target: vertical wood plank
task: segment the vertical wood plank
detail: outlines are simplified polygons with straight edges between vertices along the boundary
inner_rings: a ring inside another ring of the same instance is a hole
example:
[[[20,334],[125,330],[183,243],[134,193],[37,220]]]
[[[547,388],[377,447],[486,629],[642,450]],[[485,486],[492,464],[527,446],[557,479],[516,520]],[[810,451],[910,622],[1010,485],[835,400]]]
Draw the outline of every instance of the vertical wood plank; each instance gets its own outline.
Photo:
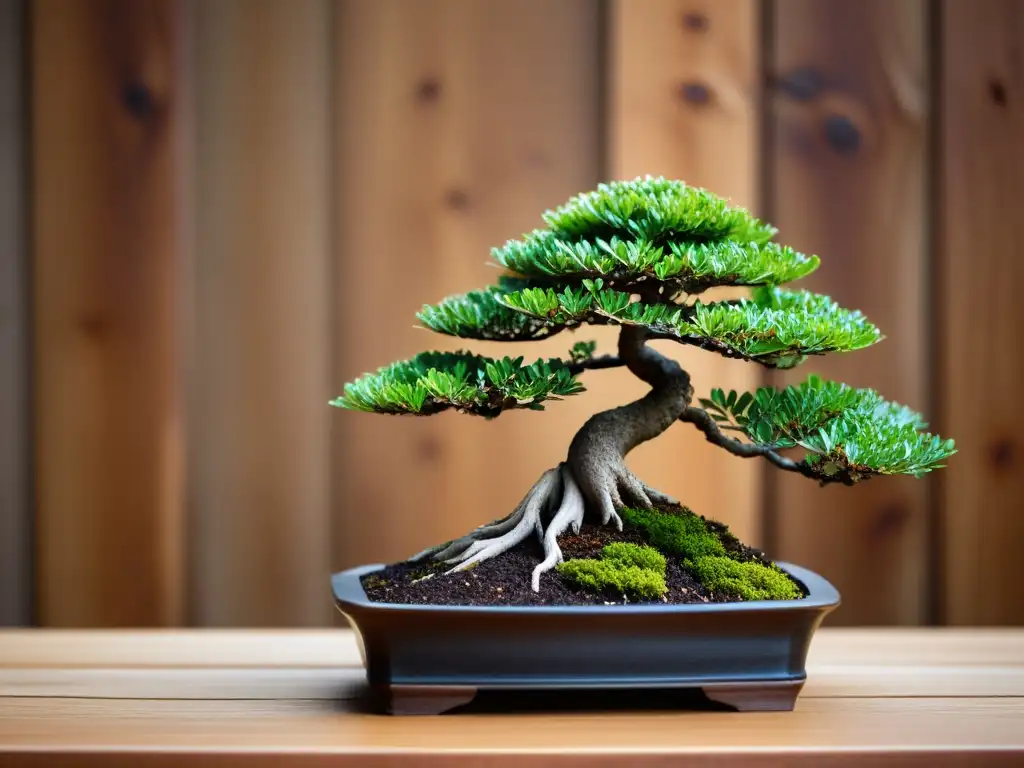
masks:
[[[941,256],[935,318],[940,329],[937,370],[941,396],[941,431],[956,439],[960,452],[940,478],[943,490],[945,619],[952,624],[1012,624],[1024,622],[1024,585],[1019,577],[1020,545],[1024,538],[1022,457],[1024,449],[1019,427],[1024,411],[1019,392],[1024,373],[1019,330],[1022,316],[1020,290],[1024,277],[1017,208],[1024,195],[1024,79],[1024,4],[1011,0],[995,0],[983,3],[943,2],[942,9],[943,80],[940,99],[943,128],[939,155],[942,193],[937,240]]]
[[[924,297],[927,121],[926,6],[923,0],[787,0],[773,3],[774,48],[773,69],[770,217],[780,229],[779,240],[822,257],[821,269],[800,285],[832,296],[843,306],[862,309],[887,335],[887,341],[867,350],[810,361],[784,378],[795,382],[814,372],[858,386],[871,386],[887,397],[923,410],[928,405],[926,380],[927,346]],[[861,486],[820,488],[800,477],[776,474],[770,480],[774,489],[776,556],[811,567],[832,580],[843,594],[843,606],[834,618],[837,623],[917,623],[925,619],[927,582],[927,509],[924,483],[908,478],[874,480]]]
[[[540,224],[540,212],[597,183],[599,170],[599,3],[589,0],[506,2],[499,0],[426,0],[419,2],[344,0],[337,7],[338,242],[336,387],[361,373],[427,349],[451,349],[470,345],[414,328],[416,311],[426,302],[493,283],[500,273],[489,265],[489,249]],[[544,413],[511,413],[490,422],[452,413],[420,420],[347,412],[335,413],[335,566],[399,559],[510,511],[542,471],[563,460],[572,434],[601,403],[622,400],[622,393],[590,381],[591,393],[556,404]],[[574,340],[567,334],[536,345],[472,344],[474,350],[485,354],[539,356],[566,352]],[[596,334],[607,349],[611,336]]]
[[[28,419],[29,399],[27,296],[28,291],[24,219],[26,212],[24,197],[26,186],[24,153],[26,149],[24,95],[24,3],[20,0],[0,0],[0,626],[27,624],[30,619],[30,554],[30,450]]]
[[[39,618],[45,626],[178,624],[181,604],[180,394],[178,342],[181,96],[179,89],[180,28],[177,3],[172,0],[37,0],[32,5],[33,203],[36,431],[37,451]]]
[[[610,176],[622,179],[648,174],[678,178],[732,199],[737,205],[757,209],[760,118],[760,69],[759,4],[753,0],[617,0],[612,5],[610,26],[611,46],[609,141]],[[727,522],[745,542],[760,543],[762,465],[738,459],[708,444],[698,431],[679,424],[657,440],[640,447],[629,460],[636,472],[651,484],[679,498],[697,512]],[[754,366],[695,350],[680,352],[677,345],[667,344],[665,351],[679,358],[691,375],[697,396],[706,397],[713,387],[746,391],[759,385],[760,373]]]
[[[190,384],[190,551],[191,620],[201,625],[286,626],[326,624],[330,618],[329,577],[329,324],[331,24],[328,0],[255,3],[227,0],[195,3],[191,12],[195,78],[194,187],[193,350]]]

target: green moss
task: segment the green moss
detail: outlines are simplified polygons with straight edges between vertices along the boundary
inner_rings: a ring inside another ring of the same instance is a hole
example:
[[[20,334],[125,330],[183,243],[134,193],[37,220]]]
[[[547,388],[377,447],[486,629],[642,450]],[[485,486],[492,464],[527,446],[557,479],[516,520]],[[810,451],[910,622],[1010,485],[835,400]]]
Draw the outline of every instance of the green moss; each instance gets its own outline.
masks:
[[[369,575],[363,581],[364,588],[375,588],[387,586],[389,581],[377,575]]]
[[[622,518],[626,523],[643,531],[648,541],[660,551],[691,559],[709,556],[726,556],[726,550],[718,536],[708,529],[706,522],[700,517],[691,513],[676,514],[650,509],[627,509],[622,510]]]
[[[631,565],[624,565],[621,561],[589,559],[571,559],[560,564],[557,568],[558,572],[569,581],[579,586],[599,592],[614,591],[636,598],[652,599],[663,595],[667,590],[663,572]]]
[[[649,542],[662,552],[679,557],[709,591],[743,600],[776,600],[797,599],[801,597],[800,589],[786,574],[774,565],[743,558],[742,549],[737,539],[720,523],[709,523],[688,510],[676,512],[653,509],[627,509],[622,510],[622,519],[629,525],[641,530]]]
[[[602,557],[605,562],[610,561],[623,566],[632,566],[664,574],[666,567],[666,559],[662,554],[652,547],[625,542],[617,542],[605,546],[602,550]]]
[[[616,542],[602,548],[600,559],[571,559],[560,564],[556,569],[564,578],[578,586],[598,592],[615,591],[631,597],[642,599],[654,599],[668,591],[665,581],[666,558],[653,547],[625,542]]]
[[[801,594],[795,583],[782,571],[775,566],[754,561],[740,562],[724,556],[704,556],[690,559],[684,564],[692,569],[704,586],[713,592],[724,594],[746,600],[787,600],[800,598]]]

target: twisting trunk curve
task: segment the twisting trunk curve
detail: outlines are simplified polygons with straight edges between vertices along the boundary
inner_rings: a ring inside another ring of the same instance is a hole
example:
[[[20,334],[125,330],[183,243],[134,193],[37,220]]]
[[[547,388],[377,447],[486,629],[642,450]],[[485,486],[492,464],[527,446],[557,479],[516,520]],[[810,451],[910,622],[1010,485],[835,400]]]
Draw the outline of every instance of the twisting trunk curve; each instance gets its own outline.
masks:
[[[637,401],[593,415],[572,439],[566,461],[543,474],[512,514],[502,520],[483,526],[456,540],[421,552],[411,560],[435,559],[454,566],[449,572],[462,571],[507,551],[536,533],[543,546],[544,558],[533,573],[532,588],[539,591],[540,577],[563,560],[556,538],[570,528],[578,532],[586,510],[590,510],[602,525],[612,524],[621,530],[623,523],[617,511],[626,506],[648,507],[673,500],[641,482],[625,465],[624,458],[635,447],[662,434],[687,410],[693,394],[688,374],[675,362],[649,347],[642,329],[624,326],[619,335],[619,355],[631,372],[651,386],[651,391]]]

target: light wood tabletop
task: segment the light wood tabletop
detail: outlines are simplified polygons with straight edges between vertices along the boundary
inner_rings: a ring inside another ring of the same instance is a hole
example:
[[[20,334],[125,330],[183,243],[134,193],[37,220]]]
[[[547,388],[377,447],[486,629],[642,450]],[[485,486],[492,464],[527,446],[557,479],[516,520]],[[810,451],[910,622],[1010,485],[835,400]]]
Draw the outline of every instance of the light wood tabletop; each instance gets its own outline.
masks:
[[[736,713],[627,708],[610,711],[585,711],[585,696],[575,708],[452,714],[435,717],[390,717],[369,713],[361,702],[363,672],[354,636],[345,630],[283,631],[106,631],[0,630],[0,766],[52,766],[279,765],[527,765],[846,766],[941,766],[1024,765],[1024,629],[824,629],[816,635],[808,662],[809,679],[793,713]]]

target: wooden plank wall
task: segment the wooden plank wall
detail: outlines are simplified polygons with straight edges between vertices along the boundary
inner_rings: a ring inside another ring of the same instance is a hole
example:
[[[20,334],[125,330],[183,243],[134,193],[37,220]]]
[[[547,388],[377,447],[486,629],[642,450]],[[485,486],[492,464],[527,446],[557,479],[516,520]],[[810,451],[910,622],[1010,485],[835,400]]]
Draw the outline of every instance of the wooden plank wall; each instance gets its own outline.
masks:
[[[612,3],[610,22],[608,175],[613,178],[631,178],[648,174],[675,177],[731,197],[736,204],[757,209],[760,125],[760,55],[759,4],[753,0],[659,0],[640,3],[627,0]],[[757,462],[745,462],[709,445],[699,432],[679,424],[672,431],[638,449],[629,461],[645,481],[676,497],[698,512],[727,522],[740,537],[752,543],[761,543],[761,482],[764,468]],[[665,351],[680,358],[690,373],[697,396],[707,396],[713,386],[743,391],[757,387],[760,375],[755,367],[696,350],[679,353],[679,346],[667,342]]]
[[[812,361],[792,377],[818,371],[919,407],[962,446],[946,472],[928,481],[878,479],[859,488],[824,488],[720,453],[682,426],[629,458],[635,472],[779,556],[817,569],[841,587],[845,604],[832,623],[1020,623],[1024,607],[1014,556],[1024,539],[1016,387],[1022,376],[1014,291],[1022,270],[1012,205],[1022,196],[1023,5],[1015,0],[559,0],[315,0],[262,2],[182,0],[27,0],[32,22],[22,89],[32,98],[26,155],[18,147],[17,0],[0,0],[3,163],[0,218],[0,539],[0,586],[10,589],[26,517],[30,463],[35,463],[38,617],[50,625],[313,624],[329,621],[328,570],[400,557],[507,512],[542,471],[560,461],[574,432],[592,412],[640,395],[644,387],[620,370],[590,373],[587,393],[538,413],[512,413],[491,423],[453,414],[418,421],[332,411],[325,401],[353,376],[422,350],[463,345],[414,327],[420,305],[495,281],[488,248],[540,224],[539,212],[606,178],[663,173],[710,187],[776,222],[782,241],[821,255],[824,266],[806,284],[864,312],[889,335],[883,345],[847,356]],[[674,349],[694,372],[696,388],[753,386],[766,379],[752,366]],[[472,345],[485,354],[560,355],[575,339],[566,334],[532,346]],[[24,233],[17,232],[22,154],[32,166]],[[18,253],[22,239],[31,245],[34,288],[26,295]],[[23,586],[20,606],[0,595],[0,621],[26,615]],[[610,349],[614,331],[583,332]]]
[[[942,176],[938,214],[937,248],[940,253],[936,302],[939,362],[936,368],[939,426],[957,439],[961,453],[941,479],[943,521],[944,595],[942,620],[955,624],[1003,624],[1024,622],[1024,583],[1019,577],[1020,550],[1024,537],[1024,446],[1020,432],[1024,409],[1019,392],[1024,376],[1024,352],[1020,338],[1021,314],[1020,286],[1024,283],[1024,263],[1017,207],[1024,196],[1024,68],[1021,43],[1024,38],[1024,4],[1010,0],[996,0],[973,4],[948,0],[941,5],[942,86],[939,94],[943,127],[937,157]]]
[[[193,245],[189,436],[190,620],[201,625],[289,626],[326,623],[332,614],[326,590],[329,569],[329,426],[330,318],[331,160],[331,6],[327,0],[304,0],[287,4],[220,0],[191,4],[192,67],[195,77],[191,206],[196,230]]]
[[[178,7],[173,0],[96,0],[36,0],[32,20],[32,121],[35,371],[39,621],[50,626],[175,624],[182,620],[180,359],[178,343],[182,174],[181,35]]]
[[[787,0],[771,4],[770,121],[766,150],[769,217],[780,229],[779,240],[822,257],[822,267],[801,285],[834,297],[842,306],[859,308],[887,334],[887,341],[867,350],[810,361],[780,379],[795,383],[813,372],[858,386],[875,387],[887,397],[923,410],[929,406],[927,379],[926,263],[928,107],[927,22],[925,0]],[[833,487],[822,489],[799,476],[771,474],[771,544],[774,555],[828,574],[845,598],[833,622],[915,624],[924,620],[928,583],[928,510],[925,484],[909,478],[883,478],[853,488]]]
[[[26,624],[31,617],[30,460],[30,433],[28,421],[28,392],[29,384],[27,275],[28,265],[24,219],[26,211],[25,196],[27,184],[25,154],[27,145],[23,56],[24,4],[21,0],[0,0],[0,626]]]
[[[344,0],[337,5],[337,165],[336,386],[366,371],[430,348],[454,349],[466,343],[415,328],[415,312],[426,302],[494,283],[499,272],[488,264],[489,248],[540,224],[539,213],[599,180],[600,71],[599,4],[593,0],[506,2],[502,0],[424,0],[420,2]],[[428,419],[392,418],[347,412],[335,413],[334,567],[400,558],[509,512],[543,471],[563,459],[571,436],[596,407],[617,397],[595,382],[595,390],[542,413],[511,413],[491,422],[450,413]],[[537,356],[564,352],[574,340],[566,334],[528,348],[497,344],[473,344],[475,352]],[[594,334],[608,344],[609,334]]]

